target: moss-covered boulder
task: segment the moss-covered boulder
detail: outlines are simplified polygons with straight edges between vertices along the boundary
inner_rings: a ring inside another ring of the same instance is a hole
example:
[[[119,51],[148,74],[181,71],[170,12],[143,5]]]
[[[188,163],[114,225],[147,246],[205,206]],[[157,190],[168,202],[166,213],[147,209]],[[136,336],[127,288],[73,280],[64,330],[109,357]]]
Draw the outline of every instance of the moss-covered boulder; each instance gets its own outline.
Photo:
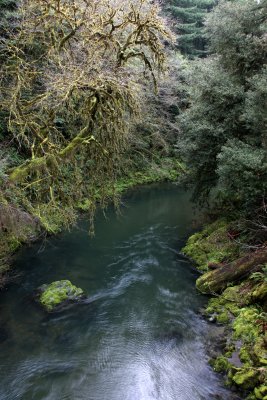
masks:
[[[84,297],[84,293],[82,289],[75,286],[68,280],[59,280],[61,281],[56,281],[49,284],[42,285],[38,290],[39,294],[38,298],[41,305],[49,312],[53,311],[67,302],[75,302],[80,300]]]
[[[266,315],[259,305],[243,305],[247,302],[246,297],[247,284],[245,282],[238,286],[226,289],[222,295],[216,298],[211,299],[206,310],[206,315],[215,314],[218,322],[225,315],[230,316],[229,321],[221,321],[227,325],[226,332],[228,336],[227,344],[222,355],[210,361],[215,371],[225,374],[227,384],[236,387],[242,392],[248,395],[247,400],[265,399],[265,389],[267,381],[267,356],[265,327]],[[242,302],[242,293],[244,298]]]
[[[244,290],[242,290],[242,285],[236,285],[238,286],[229,287],[219,296],[211,298],[208,303],[205,313],[208,317],[212,316],[217,322],[226,324],[232,320],[234,316],[238,316],[240,312],[240,309],[249,303],[245,294],[244,296]]]
[[[227,372],[231,366],[227,358],[226,357],[221,355],[222,356],[218,356],[215,360],[210,360],[210,363],[213,367],[214,371],[221,373]]]
[[[210,267],[221,266],[221,263],[228,262],[239,256],[240,252],[240,248],[235,241],[231,240],[229,233],[231,229],[229,223],[222,219],[208,225],[201,231],[191,236],[188,240],[186,246],[181,250],[184,254],[192,259],[196,263],[199,270],[203,272],[209,271]]]
[[[267,385],[260,385],[260,386],[255,388],[254,391],[254,392],[256,399],[261,399],[265,400],[267,397]]]
[[[258,381],[258,374],[257,370],[253,369],[248,369],[242,368],[241,370],[235,373],[232,379],[239,388],[240,386],[243,390],[254,389]]]

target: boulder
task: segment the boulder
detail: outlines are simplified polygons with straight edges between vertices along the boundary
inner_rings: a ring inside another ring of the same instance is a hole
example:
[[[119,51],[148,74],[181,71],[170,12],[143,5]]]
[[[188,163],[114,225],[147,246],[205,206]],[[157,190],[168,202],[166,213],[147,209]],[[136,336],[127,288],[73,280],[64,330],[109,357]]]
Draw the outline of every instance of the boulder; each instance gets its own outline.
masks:
[[[75,286],[68,280],[59,280],[61,281],[56,281],[49,284],[45,284],[41,286],[38,290],[38,299],[41,305],[49,312],[54,311],[60,306],[64,305],[65,303],[72,302],[76,302],[80,300],[85,297],[82,289]]]

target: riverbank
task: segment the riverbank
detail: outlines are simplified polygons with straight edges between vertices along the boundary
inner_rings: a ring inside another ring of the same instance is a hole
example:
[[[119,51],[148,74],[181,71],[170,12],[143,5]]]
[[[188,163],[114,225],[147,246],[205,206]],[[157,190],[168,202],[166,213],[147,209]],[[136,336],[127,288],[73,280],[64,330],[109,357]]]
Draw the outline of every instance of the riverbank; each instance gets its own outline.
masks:
[[[197,274],[190,263],[178,253],[195,224],[196,218],[189,194],[177,185],[168,182],[141,186],[127,193],[119,217],[113,207],[108,207],[104,215],[99,209],[95,218],[96,236],[88,237],[88,219],[86,215],[78,220],[78,226],[48,238],[44,247],[40,241],[20,250],[13,265],[20,274],[17,280],[1,293],[1,319],[0,340],[2,347],[0,358],[0,398],[7,400],[35,398],[35,400],[67,398],[72,399],[87,399],[90,392],[95,400],[121,400],[136,398],[150,400],[220,400],[232,400],[237,397],[224,387],[221,379],[208,364],[207,344],[214,336],[215,327],[203,319],[199,312],[208,300],[194,289]],[[82,289],[89,301],[69,305],[60,311],[48,313],[35,301],[36,288],[63,279]]]
[[[197,287],[201,292],[214,295],[205,310],[205,316],[212,322],[222,324],[225,328],[225,344],[220,354],[212,358],[211,363],[215,371],[223,374],[227,385],[235,389],[239,389],[249,400],[266,399],[267,394],[266,379],[267,356],[266,351],[266,320],[267,282],[265,265],[267,261],[265,246],[249,253],[241,243],[246,239],[241,237],[236,240],[236,233],[233,228],[234,223],[221,219],[205,227],[202,231],[195,234],[190,237],[183,252],[195,262],[199,271],[203,273],[197,281]],[[17,214],[20,228],[16,233],[3,235],[0,242],[2,251],[1,256],[6,262],[2,264],[2,286],[8,281],[10,272],[10,260],[15,251],[23,244],[28,243],[48,234],[54,234],[60,231],[63,226],[60,218],[46,218],[41,219],[20,210]],[[118,195],[135,186],[164,180],[175,181],[183,168],[179,163],[174,164],[170,161],[163,166],[145,171],[135,171],[117,181],[114,188],[110,188],[112,197],[113,189]],[[87,213],[90,206],[88,199],[83,199],[77,206],[77,210]],[[225,271],[234,273],[231,280],[225,276]],[[98,193],[96,189],[95,195],[97,200]],[[236,274],[240,269],[241,275]]]
[[[1,211],[0,216],[0,288],[5,286],[10,279],[12,257],[20,247],[45,237],[47,235],[52,235],[58,233],[64,228],[73,226],[78,216],[81,212],[88,213],[93,199],[82,198],[77,203],[75,208],[70,208],[61,209],[44,204],[40,204],[34,208],[22,198],[23,193],[16,193],[16,189],[11,187],[7,196],[12,198],[12,203],[2,196],[0,200]],[[119,198],[125,191],[134,187],[140,185],[164,181],[176,181],[181,172],[184,168],[182,164],[175,159],[171,158],[164,158],[161,162],[150,164],[149,167],[141,171],[133,170],[126,173],[117,180],[114,186],[110,186],[110,201],[113,200],[114,194]],[[94,202],[101,198],[100,193],[101,188],[95,188],[93,195]],[[26,203],[28,207],[26,208],[21,205]]]
[[[196,286],[201,292],[213,296],[209,301],[204,313],[211,322],[222,324],[225,328],[225,339],[221,354],[215,356],[210,362],[215,371],[224,375],[226,385],[240,391],[247,400],[267,399],[267,280],[267,249],[265,244],[256,249],[248,249],[244,244],[246,239],[241,237],[237,240],[233,222],[221,219],[207,226],[201,231],[191,236],[182,252],[194,261],[198,270],[203,274],[197,279]]]

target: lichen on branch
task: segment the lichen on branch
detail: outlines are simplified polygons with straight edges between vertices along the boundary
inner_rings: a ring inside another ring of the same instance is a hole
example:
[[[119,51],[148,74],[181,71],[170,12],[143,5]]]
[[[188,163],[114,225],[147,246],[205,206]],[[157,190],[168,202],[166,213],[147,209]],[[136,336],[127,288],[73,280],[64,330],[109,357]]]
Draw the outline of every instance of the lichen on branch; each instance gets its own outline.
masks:
[[[21,185],[28,195],[47,201],[53,197],[53,203],[60,204],[72,198],[72,192],[77,192],[77,180],[73,180],[73,188],[70,187],[70,174],[77,176],[79,189],[85,193],[90,179],[90,186],[114,180],[120,165],[120,161],[127,145],[128,131],[132,121],[139,115],[141,94],[140,74],[149,75],[156,86],[157,74],[165,69],[164,41],[172,39],[172,35],[159,15],[160,9],[156,3],[151,4],[148,0],[134,0],[127,3],[121,0],[111,1],[102,0],[98,1],[76,0],[71,2],[63,0],[24,0],[20,3],[19,12],[21,21],[19,29],[9,32],[8,38],[1,45],[1,51],[7,55],[0,71],[0,108],[8,114],[7,128],[14,136],[18,151],[22,153],[25,161],[9,171],[9,182]],[[65,184],[69,188],[62,190]],[[53,196],[48,196],[52,189]]]

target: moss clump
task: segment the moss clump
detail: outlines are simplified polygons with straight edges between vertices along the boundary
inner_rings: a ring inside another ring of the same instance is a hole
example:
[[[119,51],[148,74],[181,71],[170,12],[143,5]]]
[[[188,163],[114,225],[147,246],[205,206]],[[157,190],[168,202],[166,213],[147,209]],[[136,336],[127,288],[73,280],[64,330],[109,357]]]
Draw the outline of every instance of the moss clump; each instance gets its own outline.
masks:
[[[267,348],[266,344],[267,340],[267,336],[266,333],[262,332],[262,333],[255,341],[253,347],[253,352],[261,365],[267,366]]]
[[[223,324],[227,324],[229,322],[230,318],[229,313],[226,311],[221,312],[220,314],[218,314],[217,318],[217,322]]]
[[[254,392],[256,399],[265,399],[263,400],[267,399],[267,385],[260,385],[260,386],[255,388],[254,391]]]
[[[256,370],[252,369],[243,369],[234,374],[234,375],[232,379],[235,383],[237,385],[241,387],[245,390],[254,388],[256,383],[257,383],[258,373]]]
[[[262,301],[266,299],[267,297],[267,282],[264,282],[257,285],[252,293],[252,297],[254,301]]]
[[[44,308],[48,311],[53,311],[57,307],[63,303],[69,300],[74,301],[81,299],[84,293],[82,289],[78,288],[74,285],[68,280],[59,280],[61,281],[56,281],[50,284],[41,286],[40,291],[41,292],[40,297],[40,302]]]
[[[221,264],[216,266],[219,270],[208,272],[198,279],[196,285],[199,290],[205,293],[222,293],[210,299],[205,312],[207,316],[212,316],[212,320],[226,325],[225,332],[227,336],[226,345],[221,355],[210,362],[215,371],[225,374],[226,384],[237,387],[245,394],[247,400],[253,400],[260,399],[267,400],[267,395],[265,391],[267,379],[267,349],[266,324],[267,320],[266,309],[267,288],[264,267],[261,272],[254,272],[244,281],[244,276],[240,275],[239,283],[233,286],[225,287],[229,282],[229,278],[219,291],[217,279],[225,276],[222,274],[231,266],[235,277],[236,269],[241,265],[236,258],[240,258],[240,263],[251,263],[252,268],[259,260],[260,253],[240,254],[239,249],[233,245],[227,235],[230,225],[225,221],[220,220],[210,225],[203,231],[192,236],[184,249],[184,253],[196,261],[200,270],[205,271],[210,267],[208,263]],[[202,279],[208,275],[211,279]],[[224,266],[225,261],[228,265]]]
[[[233,335],[235,339],[240,339],[246,343],[255,343],[256,339],[260,336],[260,328],[258,324],[259,316],[260,312],[256,307],[250,306],[252,307],[247,307],[240,310],[240,312],[238,316],[233,323],[234,335]]]
[[[50,205],[46,204],[40,204],[32,210],[32,214],[37,217],[41,225],[48,233],[53,234],[59,233],[63,227],[67,227],[71,225],[75,222],[77,216],[73,208],[69,207],[62,208],[58,207],[54,207]]]
[[[259,304],[251,304],[254,302],[253,293],[260,284],[249,279],[238,285],[229,287],[220,295],[209,300],[208,306],[205,311],[207,315],[212,315],[219,322],[227,325],[228,339],[228,344],[225,348],[222,356],[220,356],[212,362],[215,371],[227,374],[226,384],[238,386],[239,389],[247,394],[246,400],[251,400],[262,399],[267,400],[267,394],[262,394],[258,388],[263,387],[263,383],[267,381],[267,355],[265,331],[266,321],[266,315]],[[232,356],[233,352],[237,355],[240,365],[235,363],[235,357]]]
[[[231,365],[225,356],[218,356],[216,359],[211,361],[211,364],[214,370],[215,371],[219,373],[227,372],[231,367]]]
[[[228,237],[229,223],[224,220],[218,220],[208,226],[202,231],[191,236],[188,240],[186,246],[182,249],[183,253],[195,261],[200,271],[204,272],[209,270],[209,264],[220,264],[224,262],[233,260],[239,256],[239,246]]]
[[[247,347],[246,346],[242,346],[239,352],[239,357],[241,362],[247,365],[252,365],[253,363],[251,357],[251,355]]]
[[[236,286],[228,287],[220,296],[216,297],[210,299],[207,307],[205,311],[206,315],[214,315],[219,323],[226,324],[232,320],[234,316],[238,316],[242,307],[248,302],[247,298],[243,292],[242,285],[238,285]]]

